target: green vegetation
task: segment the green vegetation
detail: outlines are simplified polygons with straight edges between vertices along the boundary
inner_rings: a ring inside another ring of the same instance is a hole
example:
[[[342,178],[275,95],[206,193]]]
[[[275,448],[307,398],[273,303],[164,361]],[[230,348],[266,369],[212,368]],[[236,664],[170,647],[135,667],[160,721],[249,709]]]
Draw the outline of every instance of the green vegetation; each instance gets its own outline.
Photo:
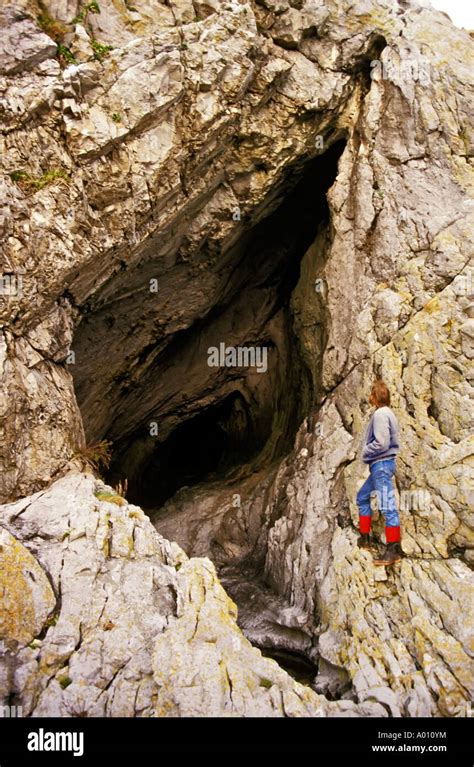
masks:
[[[95,471],[99,471],[100,467],[106,469],[109,467],[112,455],[111,450],[112,443],[107,440],[102,440],[101,442],[88,446],[78,451],[73,455],[73,459],[77,459],[90,468]]]
[[[70,49],[66,45],[59,44],[56,51],[56,55],[61,63],[70,64],[76,64],[77,61]]]
[[[271,688],[273,686],[273,682],[267,678],[263,677],[260,677],[259,686],[263,687],[267,689]]]
[[[62,676],[57,678],[60,685],[62,689],[66,688],[72,683],[72,679],[68,676]]]
[[[58,621],[58,614],[54,614],[50,616],[49,616],[46,621],[44,625],[45,628],[47,629],[51,627],[56,625]]]
[[[127,503],[125,496],[128,488],[128,481],[126,478],[123,482],[121,481],[115,486],[114,491],[99,491],[95,493],[96,498],[99,500],[115,503],[117,505],[122,506]]]
[[[113,46],[109,45],[105,45],[101,43],[94,39],[91,40],[91,45],[94,52],[94,56],[97,60],[102,61],[106,57],[107,57],[110,51],[113,50]]]
[[[40,0],[39,5],[41,11],[37,18],[39,26],[58,44],[57,48],[56,55],[60,62],[65,65],[78,63],[72,52],[68,46],[63,44],[63,40],[68,31],[68,25],[82,24],[86,25],[89,14],[100,14],[101,10],[97,0],[92,0],[84,5],[82,7],[78,13],[68,24],[54,18],[50,14],[48,10]],[[113,50],[113,46],[104,44],[98,41],[92,37],[91,42],[93,53],[95,59],[101,61]],[[113,118],[118,122],[122,119],[118,115],[118,119]],[[93,34],[89,27],[89,34]]]
[[[9,174],[11,179],[15,182],[19,182],[27,178],[29,174],[25,171],[21,170],[16,170],[18,171],[14,171]]]
[[[34,176],[28,172],[22,169],[16,170],[10,173],[10,178],[20,186],[24,191],[33,193],[49,185],[59,181],[65,183],[69,183],[69,177],[66,171],[61,168],[51,168],[43,173],[39,176]]]
[[[118,113],[113,113],[112,116],[112,120],[117,123],[120,123],[122,120],[122,118],[120,114]]]
[[[95,493],[95,496],[98,500],[107,502],[114,503],[119,506],[123,506],[127,503],[125,499],[117,493],[109,491],[99,491]]]
[[[98,3],[94,0],[91,2],[87,3],[75,17],[71,20],[71,24],[85,23],[87,19],[89,13],[99,14],[101,12]]]

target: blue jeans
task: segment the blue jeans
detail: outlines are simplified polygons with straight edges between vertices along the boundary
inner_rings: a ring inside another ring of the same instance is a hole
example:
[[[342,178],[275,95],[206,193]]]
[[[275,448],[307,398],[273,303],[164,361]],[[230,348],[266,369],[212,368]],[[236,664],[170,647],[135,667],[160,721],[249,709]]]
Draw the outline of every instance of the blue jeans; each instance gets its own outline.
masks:
[[[399,527],[400,523],[394,492],[392,479],[396,468],[394,457],[373,462],[369,464],[370,474],[358,492],[356,500],[359,510],[360,516],[372,516],[372,511],[370,505],[370,497],[372,493],[376,493],[379,511],[383,514],[386,527]]]

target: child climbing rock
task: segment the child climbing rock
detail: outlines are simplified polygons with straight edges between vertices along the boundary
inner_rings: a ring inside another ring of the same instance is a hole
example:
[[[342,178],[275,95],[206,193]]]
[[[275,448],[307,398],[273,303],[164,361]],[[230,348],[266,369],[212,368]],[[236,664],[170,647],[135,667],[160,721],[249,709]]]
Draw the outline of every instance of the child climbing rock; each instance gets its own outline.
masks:
[[[386,546],[382,556],[374,560],[374,564],[388,566],[400,560],[402,554],[400,546],[400,524],[392,480],[396,467],[396,456],[399,450],[399,431],[397,419],[390,407],[390,393],[382,379],[376,379],[373,383],[368,401],[375,409],[369,421],[363,440],[362,461],[368,465],[370,473],[368,478],[357,493],[357,503],[359,510],[360,537],[357,544],[363,548],[371,548],[371,514],[370,497],[372,493],[376,493],[379,511],[383,514],[385,522]]]

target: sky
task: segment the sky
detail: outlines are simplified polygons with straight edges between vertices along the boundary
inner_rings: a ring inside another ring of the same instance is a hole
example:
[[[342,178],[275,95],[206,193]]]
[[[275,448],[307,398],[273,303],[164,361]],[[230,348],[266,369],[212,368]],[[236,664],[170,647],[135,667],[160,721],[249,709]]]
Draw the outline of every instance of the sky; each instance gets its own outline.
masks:
[[[459,27],[464,27],[467,29],[474,29],[474,2],[471,0],[429,0],[432,6],[447,13],[455,25]]]

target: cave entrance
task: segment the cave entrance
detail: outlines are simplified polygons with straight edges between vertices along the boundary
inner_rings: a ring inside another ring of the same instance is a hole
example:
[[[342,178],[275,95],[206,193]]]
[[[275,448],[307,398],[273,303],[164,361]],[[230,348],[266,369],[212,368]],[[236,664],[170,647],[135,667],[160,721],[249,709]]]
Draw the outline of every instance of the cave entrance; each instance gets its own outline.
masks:
[[[88,443],[106,439],[113,443],[113,457],[106,479],[110,484],[128,480],[128,499],[153,513],[180,488],[261,468],[290,451],[295,433],[314,399],[314,382],[301,357],[290,308],[291,295],[299,279],[302,256],[329,220],[326,192],[336,178],[338,161],[346,142],[338,140],[323,154],[287,168],[280,183],[259,210],[259,217],[226,252],[215,252],[208,242],[191,254],[186,249],[186,223],[181,233],[180,246],[172,258],[153,255],[145,243],[142,260],[112,276],[84,306],[73,344],[76,356],[73,374]],[[265,365],[209,364],[209,349],[248,349],[265,351]],[[161,286],[157,295],[151,296],[147,286],[152,275]]]
[[[264,657],[271,658],[292,677],[301,684],[306,686],[310,686],[314,683],[318,670],[317,666],[302,653],[289,650],[260,647],[259,648]]]
[[[230,475],[233,468],[251,461],[263,446],[263,438],[257,432],[252,422],[248,406],[238,392],[230,395],[217,405],[208,408],[178,426],[163,443],[159,443],[151,436],[138,436],[123,446],[128,482],[128,496],[130,500],[146,509],[160,508],[178,489]],[[124,478],[124,457],[116,451],[107,479],[113,485]],[[130,474],[134,451],[138,452],[137,460],[138,472]]]

